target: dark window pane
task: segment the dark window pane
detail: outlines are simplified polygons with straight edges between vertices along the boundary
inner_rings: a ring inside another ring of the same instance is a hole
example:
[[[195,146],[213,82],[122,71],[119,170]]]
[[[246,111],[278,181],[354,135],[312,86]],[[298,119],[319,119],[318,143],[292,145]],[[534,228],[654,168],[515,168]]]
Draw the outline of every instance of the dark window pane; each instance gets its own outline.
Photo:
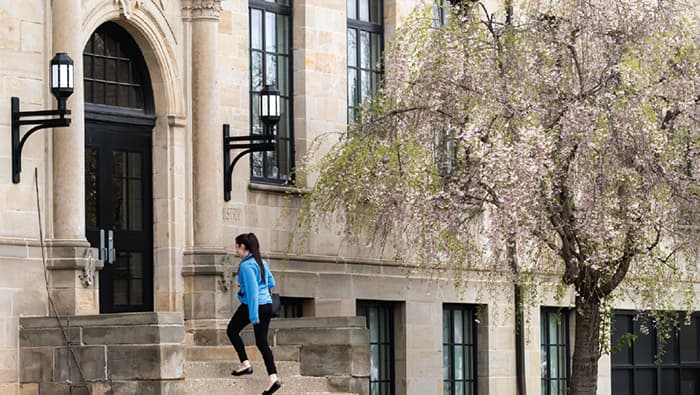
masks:
[[[368,0],[370,3],[370,22],[377,24],[381,24],[384,22],[380,19],[382,18],[381,0]]]
[[[677,333],[674,329],[670,335],[669,339],[666,340],[665,349],[662,359],[664,363],[676,363],[679,361],[679,357],[677,347],[678,349],[678,342]]]
[[[138,179],[130,179],[128,182],[128,215],[129,219],[128,226],[129,230],[138,231],[143,230],[143,214],[142,210],[143,206],[142,187],[142,180]]]
[[[252,159],[252,172],[254,177],[262,178],[263,176],[263,165],[262,152],[254,152],[251,157]]]
[[[377,34],[371,34],[371,44],[370,42],[371,52],[370,63],[372,69],[377,70],[380,68],[380,59],[381,39],[381,35]]]
[[[612,370],[612,393],[616,395],[633,395],[633,389],[632,370]]]
[[[118,105],[116,96],[117,94],[117,86],[114,84],[107,84],[106,86],[105,97],[105,104],[114,106]]]
[[[94,102],[93,93],[93,82],[89,80],[85,80],[84,83],[84,89],[85,101],[88,102]]]
[[[679,388],[679,371],[676,369],[662,369],[662,388],[661,393],[664,394],[673,395],[678,394]]]
[[[128,107],[130,106],[129,99],[129,88],[126,86],[120,85],[118,88],[118,105],[122,107]]]
[[[655,348],[654,332],[650,330],[645,335],[640,329],[640,321],[634,321],[635,333],[638,337],[633,343],[634,361],[637,364],[651,364],[654,362]],[[644,325],[649,325],[648,323],[644,323]]]
[[[118,49],[118,44],[115,38],[111,36],[107,35],[106,34],[105,41],[105,55],[108,56],[112,57],[116,57],[118,56],[117,47]]]
[[[360,100],[361,104],[368,97],[371,91],[371,81],[370,76],[371,72],[367,71],[362,71],[361,73]]]
[[[94,98],[93,96],[94,101],[92,102],[99,104],[104,104],[105,102],[105,84],[101,82],[94,82]]]
[[[96,57],[94,60],[94,71],[95,79],[105,80],[105,59],[101,57]]]
[[[682,346],[680,349],[680,358],[681,362],[699,362],[700,360],[698,350],[698,329],[697,320],[692,320],[693,325],[687,325],[681,324],[680,331],[680,342]]]
[[[283,96],[289,96],[288,78],[290,75],[288,69],[289,62],[287,57],[281,56],[278,59],[278,79],[277,83],[279,92]],[[286,112],[281,113],[282,117],[289,119]]]
[[[656,369],[637,369],[634,380],[635,384],[635,395],[656,395]]]
[[[700,393],[700,366],[695,368],[690,368],[682,369],[680,375],[680,395],[696,395]]]
[[[625,335],[629,335],[633,333],[632,322],[632,317],[628,315],[615,315],[613,325],[613,330],[612,345],[618,348],[618,350],[612,354],[612,364],[632,364],[632,348],[627,346],[626,342],[622,342],[621,340]]]
[[[286,54],[289,52],[289,39],[288,35],[289,29],[289,17],[281,15],[277,15],[277,50],[279,53]]]
[[[107,59],[105,60],[106,64],[106,77],[105,79],[112,81],[119,81],[117,73],[117,65],[118,61],[114,59]]]
[[[117,80],[120,82],[129,82],[129,70],[131,65],[130,62],[126,61],[119,61],[118,64],[118,73]]]

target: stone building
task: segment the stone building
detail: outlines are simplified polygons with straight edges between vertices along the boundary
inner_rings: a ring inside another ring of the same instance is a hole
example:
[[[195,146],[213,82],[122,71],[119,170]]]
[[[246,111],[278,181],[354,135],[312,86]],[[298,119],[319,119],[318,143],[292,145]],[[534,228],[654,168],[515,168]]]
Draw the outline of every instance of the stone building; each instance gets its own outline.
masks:
[[[457,294],[450,279],[410,272],[346,244],[332,232],[314,235],[301,255],[284,260],[299,196],[289,194],[294,167],[321,133],[344,130],[360,102],[380,79],[379,53],[400,22],[421,0],[0,0],[0,139],[0,218],[0,394],[136,393],[143,394],[260,393],[264,383],[260,361],[253,380],[235,380],[228,375],[234,355],[225,334],[226,323],[236,307],[234,235],[255,231],[278,279],[285,317],[274,322],[271,335],[285,384],[279,393],[441,394],[515,394],[519,382],[512,285],[495,283],[497,297],[479,292],[481,279],[475,274],[463,294]],[[618,393],[624,388],[637,388],[637,395],[658,385],[663,394],[700,392],[700,324],[697,319],[677,340],[680,354],[664,365],[650,365],[646,358],[654,343],[639,342],[634,354],[602,358],[599,380],[601,394]],[[548,305],[532,309],[522,351],[522,377],[528,393],[554,394],[566,382],[573,315],[559,315],[553,294]],[[74,60],[74,91],[67,102],[71,125],[35,134],[23,146],[21,182],[12,181],[11,97],[18,97],[22,112],[55,108],[48,61],[61,51]],[[279,140],[277,151],[246,155],[233,170],[231,200],[224,201],[223,124],[229,124],[234,137],[261,132],[255,105],[258,91],[266,82],[279,87],[283,115],[276,130]],[[637,322],[622,313],[615,318],[638,334]]]

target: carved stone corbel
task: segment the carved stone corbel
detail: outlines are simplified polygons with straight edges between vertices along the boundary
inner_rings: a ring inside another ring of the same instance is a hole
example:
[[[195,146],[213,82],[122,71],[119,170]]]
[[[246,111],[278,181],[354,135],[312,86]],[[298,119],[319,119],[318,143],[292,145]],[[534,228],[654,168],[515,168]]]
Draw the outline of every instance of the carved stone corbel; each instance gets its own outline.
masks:
[[[223,267],[222,279],[217,281],[222,292],[228,292],[233,286],[235,275],[231,262],[229,255],[226,255],[223,259],[222,263]]]
[[[79,274],[79,278],[84,287],[89,288],[93,286],[95,277],[96,267],[95,260],[93,256],[92,249],[88,248],[86,251],[84,258],[85,259],[85,263],[82,270],[83,270],[82,274]]]
[[[132,16],[135,9],[143,5],[143,0],[116,0],[114,1],[120,5],[121,12],[127,20]]]

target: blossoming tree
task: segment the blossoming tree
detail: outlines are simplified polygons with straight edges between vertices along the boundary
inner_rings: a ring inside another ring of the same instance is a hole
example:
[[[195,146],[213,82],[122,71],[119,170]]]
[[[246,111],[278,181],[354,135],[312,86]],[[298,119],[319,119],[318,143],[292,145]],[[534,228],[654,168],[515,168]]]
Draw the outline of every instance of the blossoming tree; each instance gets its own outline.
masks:
[[[493,13],[478,2],[463,1],[451,10],[448,24],[439,27],[428,12],[416,12],[399,29],[384,56],[385,78],[382,89],[366,104],[361,117],[313,169],[319,177],[300,215],[305,227],[327,217],[341,222],[349,235],[372,238],[392,246],[401,261],[462,271],[487,267],[496,272],[509,273],[517,284],[526,272],[534,279],[549,273],[574,290],[576,318],[574,350],[570,394],[596,394],[598,361],[603,349],[601,331],[606,301],[615,295],[624,295],[645,310],[668,309],[675,291],[688,303],[694,299],[696,229],[700,187],[700,37],[696,11],[677,0],[561,0],[531,1]]]

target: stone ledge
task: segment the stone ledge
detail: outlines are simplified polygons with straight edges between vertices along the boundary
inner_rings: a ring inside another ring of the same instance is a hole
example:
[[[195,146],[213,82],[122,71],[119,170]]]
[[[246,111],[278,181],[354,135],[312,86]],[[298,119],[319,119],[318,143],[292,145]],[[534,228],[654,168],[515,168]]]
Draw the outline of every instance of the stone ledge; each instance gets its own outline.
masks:
[[[179,312],[140,312],[138,313],[120,313],[114,314],[92,315],[61,317],[61,323],[66,329],[70,323],[70,327],[134,326],[153,325],[183,325],[184,321],[183,314]],[[20,326],[25,330],[29,329],[48,328],[58,328],[56,317],[20,317]]]

